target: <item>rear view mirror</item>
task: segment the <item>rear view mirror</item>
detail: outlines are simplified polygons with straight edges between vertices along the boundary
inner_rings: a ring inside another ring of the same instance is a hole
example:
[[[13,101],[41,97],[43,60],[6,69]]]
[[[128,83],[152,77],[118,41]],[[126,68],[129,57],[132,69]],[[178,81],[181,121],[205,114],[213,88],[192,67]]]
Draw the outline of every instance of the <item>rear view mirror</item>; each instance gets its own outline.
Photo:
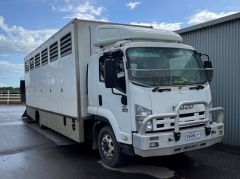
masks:
[[[105,59],[104,66],[104,71],[105,87],[108,88],[116,88],[118,84],[117,77],[117,70],[116,61],[113,59],[107,59],[106,61]]]
[[[203,66],[205,70],[206,77],[208,82],[211,82],[213,77],[213,68],[212,63],[209,59],[209,55],[200,53],[198,54],[200,55],[203,62]]]
[[[211,82],[213,77],[213,73],[212,62],[210,61],[204,61],[204,66],[206,74],[206,75],[208,82]]]
[[[212,62],[210,61],[204,61],[204,68],[212,68]]]

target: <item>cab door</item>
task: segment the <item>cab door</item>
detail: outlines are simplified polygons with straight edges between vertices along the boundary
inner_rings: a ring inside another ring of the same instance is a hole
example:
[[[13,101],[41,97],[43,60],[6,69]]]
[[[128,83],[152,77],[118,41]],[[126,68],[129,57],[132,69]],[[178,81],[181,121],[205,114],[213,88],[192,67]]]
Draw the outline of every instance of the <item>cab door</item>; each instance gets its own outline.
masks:
[[[98,94],[98,98],[99,104],[98,105],[99,109],[103,109],[107,110],[112,113],[115,117],[116,119],[121,132],[129,133],[130,135],[131,131],[130,111],[129,104],[129,95],[128,88],[126,84],[127,81],[126,78],[125,66],[122,55],[114,55],[114,51],[112,54],[113,58],[115,58],[116,62],[117,72],[117,76],[118,86],[115,88],[107,88],[105,87],[104,76],[104,64],[105,60],[108,60],[108,56],[104,55],[99,58],[99,77]]]

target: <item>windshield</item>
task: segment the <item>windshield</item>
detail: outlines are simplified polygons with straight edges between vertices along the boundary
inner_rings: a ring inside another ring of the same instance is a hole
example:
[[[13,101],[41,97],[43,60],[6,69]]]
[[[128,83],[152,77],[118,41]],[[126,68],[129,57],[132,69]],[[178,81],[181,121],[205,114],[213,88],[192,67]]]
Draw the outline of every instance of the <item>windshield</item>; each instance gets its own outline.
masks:
[[[129,48],[126,53],[128,62],[128,67],[129,77],[131,81],[141,84],[151,86],[161,86],[182,85],[201,84],[207,82],[205,71],[200,56],[196,51],[192,50],[176,48],[171,48],[149,47],[139,47],[135,48]]]

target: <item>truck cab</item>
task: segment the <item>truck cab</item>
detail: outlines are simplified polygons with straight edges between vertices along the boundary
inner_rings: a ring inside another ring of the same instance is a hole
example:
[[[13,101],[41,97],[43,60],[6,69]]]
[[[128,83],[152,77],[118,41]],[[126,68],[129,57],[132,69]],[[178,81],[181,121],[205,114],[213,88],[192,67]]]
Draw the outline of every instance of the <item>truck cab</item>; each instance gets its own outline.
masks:
[[[182,44],[182,38],[177,34],[173,32],[150,29],[146,28],[106,25],[102,25],[97,28],[96,33],[95,46],[99,48],[98,52],[90,57],[88,64],[87,76],[88,92],[88,113],[96,117],[96,120],[102,121],[107,124],[100,129],[97,137],[100,154],[105,163],[111,166],[116,166],[120,164],[125,155],[126,148],[133,151],[134,154],[144,157],[170,155],[210,146],[221,141],[224,135],[223,108],[219,107],[213,108],[211,96],[210,84],[213,74],[212,64],[208,56],[197,52],[193,47]],[[217,117],[213,117],[212,112],[218,113]]]

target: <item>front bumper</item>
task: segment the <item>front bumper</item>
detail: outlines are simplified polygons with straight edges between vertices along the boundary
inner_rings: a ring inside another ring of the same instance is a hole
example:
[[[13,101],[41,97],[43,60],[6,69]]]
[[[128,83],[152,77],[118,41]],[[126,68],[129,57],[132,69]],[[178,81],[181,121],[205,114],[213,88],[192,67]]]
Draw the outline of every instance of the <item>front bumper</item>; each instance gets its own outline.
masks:
[[[144,157],[153,156],[170,155],[187,151],[193,150],[210,146],[221,141],[223,137],[224,133],[224,122],[223,124],[224,116],[224,111],[222,107],[210,108],[208,103],[204,101],[181,101],[173,113],[157,114],[146,117],[141,124],[138,133],[133,133],[133,145],[135,153],[136,154]],[[205,112],[206,114],[204,119],[193,120],[189,121],[180,121],[179,114],[181,106],[188,104],[203,104],[205,107]],[[174,126],[169,128],[167,131],[162,131],[155,133],[146,133],[146,126],[149,121],[157,118],[162,118],[158,123],[163,124],[171,122],[174,122]],[[210,113],[219,112],[216,123],[211,121]],[[196,138],[187,139],[187,136],[195,134],[193,133],[198,133],[198,137]],[[202,125],[199,127],[190,127],[198,124]]]
[[[191,129],[181,130],[180,137],[181,138],[177,141],[174,140],[174,136],[173,132],[169,132],[153,133],[142,135],[137,133],[133,134],[133,143],[135,154],[139,155],[143,157],[157,156],[170,155],[188,151],[207,147],[215,144],[221,142],[222,139],[224,134],[224,124],[222,123],[213,123],[210,125],[211,131],[210,135],[206,135],[205,128],[203,127],[195,128]],[[200,132],[201,136],[201,139],[187,141],[186,138],[186,133],[197,132],[195,131]],[[158,144],[154,147],[153,143]]]

